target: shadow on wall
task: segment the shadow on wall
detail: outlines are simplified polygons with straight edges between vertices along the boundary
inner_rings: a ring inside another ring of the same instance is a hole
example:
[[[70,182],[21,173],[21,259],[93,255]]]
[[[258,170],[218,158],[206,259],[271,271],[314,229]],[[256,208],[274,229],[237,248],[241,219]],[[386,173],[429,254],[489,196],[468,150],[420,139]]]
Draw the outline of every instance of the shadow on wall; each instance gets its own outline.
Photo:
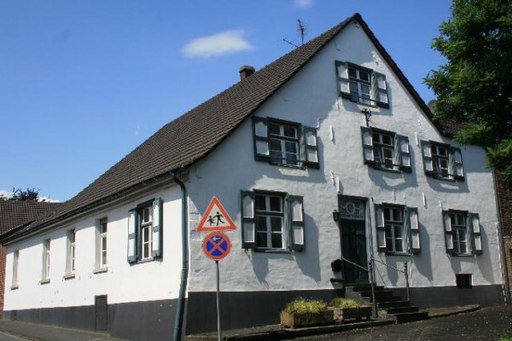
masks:
[[[321,281],[320,260],[318,238],[319,238],[318,229],[311,216],[305,215],[304,217],[306,229],[305,230],[305,234],[306,246],[304,251],[280,252],[258,252],[256,251],[252,253],[251,262],[254,273],[258,279],[258,281],[268,287],[267,276],[270,272],[269,267],[269,263],[277,259],[286,260],[292,262],[297,263],[303,274],[317,281]],[[293,282],[294,278],[288,278],[288,282]]]

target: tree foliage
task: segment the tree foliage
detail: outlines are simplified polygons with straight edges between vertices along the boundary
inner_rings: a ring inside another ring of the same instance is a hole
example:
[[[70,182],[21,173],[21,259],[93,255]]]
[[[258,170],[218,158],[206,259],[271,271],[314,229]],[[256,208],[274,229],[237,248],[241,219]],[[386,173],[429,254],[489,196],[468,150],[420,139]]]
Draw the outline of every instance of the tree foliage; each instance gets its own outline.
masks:
[[[512,0],[452,0],[452,18],[440,24],[440,36],[434,39],[432,47],[446,57],[447,63],[436,70],[432,70],[424,80],[433,90],[437,96],[434,106],[434,119],[451,119],[462,124],[462,129],[455,135],[455,140],[464,144],[476,144],[487,148],[487,165],[505,173],[508,183],[512,183]]]
[[[19,188],[13,188],[11,197],[7,200],[16,201],[28,201],[30,200],[39,201],[39,192],[37,189],[33,188],[28,188],[25,190],[23,190]]]

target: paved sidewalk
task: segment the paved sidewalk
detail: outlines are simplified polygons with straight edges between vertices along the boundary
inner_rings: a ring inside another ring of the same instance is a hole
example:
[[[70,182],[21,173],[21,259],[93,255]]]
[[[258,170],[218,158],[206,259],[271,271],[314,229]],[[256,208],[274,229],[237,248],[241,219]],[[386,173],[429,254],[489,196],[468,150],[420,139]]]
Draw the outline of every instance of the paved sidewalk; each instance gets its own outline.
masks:
[[[23,338],[24,339],[34,341],[115,341],[124,341],[121,339],[113,338],[106,334],[66,328],[40,324],[17,321],[4,320],[0,320],[0,331]]]
[[[369,321],[350,323],[295,329],[283,328],[279,325],[273,325],[226,331],[221,332],[223,341],[257,341],[282,340],[335,333],[364,328],[373,328],[388,325],[395,324],[395,320],[390,318],[380,317],[378,319]],[[466,306],[442,308],[434,308],[428,309],[429,314],[429,318],[433,318],[456,315],[462,313],[472,312],[479,309],[480,305],[470,305]],[[213,333],[207,333],[195,335],[187,335],[186,341],[217,341],[217,332]]]

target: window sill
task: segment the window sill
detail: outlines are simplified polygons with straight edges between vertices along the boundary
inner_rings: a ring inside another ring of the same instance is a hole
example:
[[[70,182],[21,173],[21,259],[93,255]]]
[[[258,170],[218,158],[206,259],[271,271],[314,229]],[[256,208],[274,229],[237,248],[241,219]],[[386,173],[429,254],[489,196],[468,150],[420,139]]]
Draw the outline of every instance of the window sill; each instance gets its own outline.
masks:
[[[12,285],[10,289],[12,290],[16,290],[20,288],[19,287],[16,283],[16,285]]]
[[[474,254],[470,253],[459,253],[461,254],[455,253],[451,253],[450,255],[454,257],[471,257],[475,256]]]
[[[437,175],[434,173],[426,173],[427,176],[434,179],[447,182],[455,183],[464,182],[464,177],[460,178],[450,178],[444,177]]]
[[[412,254],[407,252],[395,252],[385,251],[385,255],[388,256],[412,256]]]
[[[50,283],[50,279],[43,279],[39,282],[41,285],[45,285]]]
[[[63,277],[64,280],[68,280],[76,278],[75,277],[75,273],[67,273],[69,274],[65,274]]]
[[[93,274],[99,274],[108,272],[108,267],[104,267],[104,268],[95,269],[93,272]]]
[[[358,96],[356,98],[349,93],[340,92],[341,96],[342,97],[349,100],[350,101],[357,104],[366,106],[372,108],[382,108],[389,109],[389,106],[390,107],[388,103],[376,102],[377,101],[371,99],[369,100],[360,100]]]

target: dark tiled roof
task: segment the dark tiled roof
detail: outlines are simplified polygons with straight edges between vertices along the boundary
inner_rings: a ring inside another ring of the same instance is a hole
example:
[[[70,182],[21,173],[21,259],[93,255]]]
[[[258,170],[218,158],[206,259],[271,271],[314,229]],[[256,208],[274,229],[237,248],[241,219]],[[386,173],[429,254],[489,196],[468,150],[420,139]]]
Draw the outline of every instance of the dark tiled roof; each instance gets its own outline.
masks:
[[[59,203],[39,202],[30,200],[28,201],[0,201],[0,233],[4,233],[16,227],[33,221],[38,218],[42,218],[53,213],[60,204]]]
[[[295,74],[318,52],[352,20],[357,20],[389,64],[408,89],[421,108],[431,117],[431,113],[428,107],[423,101],[357,12],[356,14],[327,31],[318,37],[299,47],[205,102],[163,127],[147,140],[64,205],[50,218],[35,222],[29,229],[42,227],[69,216],[129,191],[142,183],[162,176],[174,170],[186,167],[203,158],[218,145],[237,127]]]

